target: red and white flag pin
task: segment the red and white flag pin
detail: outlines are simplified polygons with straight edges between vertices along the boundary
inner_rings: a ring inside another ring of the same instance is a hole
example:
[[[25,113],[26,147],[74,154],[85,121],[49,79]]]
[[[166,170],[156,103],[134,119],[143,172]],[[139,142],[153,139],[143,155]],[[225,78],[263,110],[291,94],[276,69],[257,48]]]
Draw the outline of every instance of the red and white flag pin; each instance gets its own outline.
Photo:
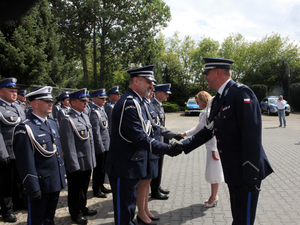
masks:
[[[244,99],[244,103],[250,103],[250,98],[246,98],[248,99]]]

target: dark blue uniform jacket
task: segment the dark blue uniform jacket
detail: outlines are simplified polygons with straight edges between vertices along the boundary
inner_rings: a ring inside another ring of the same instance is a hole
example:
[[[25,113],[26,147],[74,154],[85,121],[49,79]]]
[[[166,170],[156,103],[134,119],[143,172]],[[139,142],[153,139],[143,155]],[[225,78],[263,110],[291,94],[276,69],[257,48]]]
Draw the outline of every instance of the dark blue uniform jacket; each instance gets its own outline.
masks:
[[[16,158],[16,165],[22,182],[24,194],[28,195],[39,190],[44,194],[56,192],[62,189],[66,186],[65,181],[65,169],[62,154],[59,134],[55,120],[48,119],[51,129],[33,114],[31,114],[29,118],[24,121],[17,126],[14,131],[13,148]],[[49,151],[53,151],[53,141],[57,147],[57,151],[52,157],[44,157],[40,152],[33,148],[25,127],[26,123],[31,129],[37,142],[44,148]]]
[[[186,154],[190,152],[199,146],[211,139],[213,135],[216,135],[217,141],[217,145],[221,159],[226,184],[239,185],[248,184],[253,185],[257,183],[273,172],[263,148],[262,143],[262,125],[260,107],[257,99],[254,93],[246,86],[235,82],[231,80],[227,84],[217,105],[213,103],[211,113],[208,122],[214,121],[214,127],[212,130],[204,128],[196,134],[183,142]]]
[[[144,131],[137,112],[137,109],[133,101],[133,97],[138,102],[141,107],[143,118],[147,123],[148,120],[143,103],[137,94],[131,89],[129,87],[118,101],[114,107],[112,114],[111,141],[106,166],[106,171],[108,175],[125,179],[140,179],[147,176],[147,167],[149,163],[148,152],[151,151],[155,154],[163,155],[167,148],[167,144],[162,143],[147,135]],[[124,100],[127,100],[125,106],[123,107]],[[123,113],[121,125],[120,123],[122,112]],[[122,136],[129,141],[124,140]]]

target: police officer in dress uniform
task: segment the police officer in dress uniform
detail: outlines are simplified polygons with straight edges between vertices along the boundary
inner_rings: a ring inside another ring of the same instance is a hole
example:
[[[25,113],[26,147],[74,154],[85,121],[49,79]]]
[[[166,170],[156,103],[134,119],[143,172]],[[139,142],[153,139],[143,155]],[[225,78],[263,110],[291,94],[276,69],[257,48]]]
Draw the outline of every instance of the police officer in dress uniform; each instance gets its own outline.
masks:
[[[23,191],[28,201],[28,217],[27,224],[38,225],[54,224],[54,217],[59,197],[60,190],[65,188],[65,170],[61,147],[60,139],[57,126],[54,120],[46,118],[52,109],[52,87],[46,86],[26,95],[32,103],[33,111],[29,118],[20,123],[14,130],[13,150],[16,156],[16,165],[23,183]]]
[[[98,212],[95,210],[90,210],[86,207],[87,201],[87,192],[90,180],[91,172],[96,166],[95,154],[93,142],[93,136],[92,127],[88,116],[82,112],[86,109],[88,97],[86,88],[84,88],[69,94],[71,109],[63,119],[60,124],[60,128],[61,140],[67,173],[68,187],[68,205],[71,219],[78,224],[85,224],[89,221],[83,216],[94,215]]]
[[[120,98],[119,86],[115,86],[113,87],[107,91],[108,98],[104,106],[106,114],[107,114],[109,123],[108,122],[109,130],[111,127],[111,122],[112,112],[114,107],[116,103]]]
[[[109,144],[110,140],[108,128],[108,118],[105,112],[104,107],[106,97],[105,89],[101,88],[91,93],[93,101],[90,118],[91,123],[93,132],[95,150],[96,156],[96,160],[97,164],[93,171],[93,193],[95,197],[106,198],[106,193],[111,193],[111,190],[104,187],[105,172],[105,168],[106,160],[109,148]]]
[[[23,110],[20,105],[14,103],[17,97],[17,88],[16,84],[17,80],[16,78],[7,78],[0,81],[0,147],[0,198],[1,212],[4,222],[16,222],[17,219],[13,213],[13,203],[12,201],[13,187],[20,187],[21,186],[18,173],[17,172],[15,164],[15,155],[12,148],[12,139],[14,127],[20,123],[21,121],[25,119],[25,114]],[[18,196],[21,191],[19,190],[14,190],[14,195]]]
[[[32,111],[33,113],[33,109],[32,107],[29,98],[28,100],[29,104],[30,104],[28,108],[25,110],[26,118],[26,119],[30,118]],[[52,112],[50,112],[47,116],[48,120],[49,119],[55,120],[55,119]],[[42,87],[38,87],[34,89],[31,91],[33,92],[38,90]],[[53,112],[53,109],[52,110]]]
[[[25,105],[26,99],[25,95],[27,94],[27,90],[18,90],[17,95],[17,101],[15,103],[20,105],[22,108],[25,113]]]
[[[56,102],[53,107],[52,109],[52,113],[54,120],[56,120],[57,122],[58,113],[60,110],[62,105],[61,104],[61,97],[63,93],[61,94],[60,95],[56,97]]]
[[[61,106],[58,112],[57,113],[57,121],[59,125],[61,121],[64,117],[70,110],[69,93],[70,92],[63,92],[59,97],[59,98],[61,102]]]
[[[113,194],[114,212],[115,224],[134,224],[133,219],[135,215],[136,199],[136,189],[140,180],[148,175],[148,163],[149,165],[148,151],[160,156],[166,153],[174,156],[183,150],[176,148],[180,144],[174,143],[168,145],[160,142],[151,137],[152,128],[143,103],[142,97],[149,95],[150,89],[153,88],[152,81],[155,81],[153,73],[154,66],[148,66],[126,71],[131,75],[129,87],[115,105],[112,114],[111,141],[106,164],[106,171],[109,176]]]
[[[190,138],[183,141],[184,151],[187,154],[209,140],[215,135],[217,139],[217,145],[222,164],[225,180],[229,188],[231,207],[233,219],[233,225],[254,224],[256,210],[261,182],[268,175],[273,172],[266,155],[262,146],[262,125],[260,107],[257,98],[251,89],[242,84],[234,82],[231,78],[231,73],[230,66],[233,62],[233,60],[213,58],[204,58],[205,62],[205,79],[208,83],[209,88],[216,90],[218,92],[213,102],[209,119],[209,125]]]
[[[91,102],[88,96],[89,96],[89,92],[87,89],[87,95],[86,93],[87,97],[87,103],[88,103],[85,110],[82,112],[85,114],[89,117],[90,117],[91,109],[91,105],[94,103],[91,103]]]
[[[171,93],[170,90],[171,84],[160,84],[155,86],[156,97],[152,100],[152,105],[154,106],[155,110],[159,117],[160,121],[161,128],[162,130],[165,126],[165,113],[162,104],[163,101],[167,101],[167,99]],[[155,199],[165,200],[168,199],[169,190],[161,188],[162,171],[163,165],[164,156],[163,156],[159,158],[158,169],[158,176],[154,179],[152,180],[151,185],[151,197]],[[166,129],[164,129],[164,130],[161,134],[161,142],[167,143],[168,144],[169,143],[169,139],[176,138],[177,140],[181,140],[183,138]]]

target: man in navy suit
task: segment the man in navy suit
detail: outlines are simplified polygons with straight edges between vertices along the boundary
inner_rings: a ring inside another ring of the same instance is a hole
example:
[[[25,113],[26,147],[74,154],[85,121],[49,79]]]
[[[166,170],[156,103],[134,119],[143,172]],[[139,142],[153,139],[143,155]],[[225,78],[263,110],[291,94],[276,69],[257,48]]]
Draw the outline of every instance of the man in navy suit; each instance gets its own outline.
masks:
[[[114,211],[115,225],[134,225],[133,219],[135,215],[136,201],[137,186],[140,180],[148,175],[149,163],[148,151],[158,156],[162,156],[165,152],[174,156],[177,155],[177,143],[168,145],[154,139],[152,132],[151,118],[148,118],[142,98],[147,97],[150,93],[151,88],[153,88],[152,83],[155,79],[153,74],[154,66],[147,66],[127,71],[130,75],[130,83],[127,89],[114,107],[112,115],[111,140],[109,151],[106,164],[106,171],[109,176],[111,186],[113,195]]]
[[[187,140],[183,141],[184,152],[187,154],[199,146],[205,143],[215,135],[217,139],[217,145],[223,168],[225,180],[229,188],[231,207],[233,219],[233,225],[239,225],[243,224],[247,225],[254,224],[255,217],[261,181],[273,171],[262,146],[262,125],[260,109],[258,101],[253,91],[243,84],[237,83],[232,80],[230,66],[233,62],[233,60],[213,58],[204,58],[205,62],[205,79],[208,83],[209,88],[216,90],[218,92],[213,102],[211,112],[209,118],[209,125]]]
[[[28,225],[54,224],[54,216],[59,197],[60,190],[65,188],[65,170],[59,134],[57,126],[54,120],[46,118],[52,109],[52,94],[51,96],[52,87],[45,86],[25,96],[30,99],[34,111],[30,114],[29,118],[20,123],[15,129],[14,134],[13,147],[16,158],[16,164],[23,186],[23,193],[26,195],[28,203]]]

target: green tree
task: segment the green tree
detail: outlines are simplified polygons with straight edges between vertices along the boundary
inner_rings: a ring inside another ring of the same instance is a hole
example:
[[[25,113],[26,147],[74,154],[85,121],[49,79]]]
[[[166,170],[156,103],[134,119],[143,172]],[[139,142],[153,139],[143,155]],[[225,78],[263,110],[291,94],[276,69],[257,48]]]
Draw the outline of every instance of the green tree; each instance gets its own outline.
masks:
[[[238,81],[243,76],[245,71],[247,67],[247,65],[250,59],[247,53],[248,44],[245,40],[245,39],[241,34],[237,33],[238,34],[232,34],[224,40],[224,41],[221,45],[221,47],[218,54],[220,58],[225,58],[230,59],[234,61],[234,63],[231,68],[232,68],[233,73],[232,74],[232,78],[236,81]]]
[[[206,90],[209,91],[207,88],[207,84],[205,80],[203,75],[204,67],[205,63],[204,62],[203,57],[216,57],[218,56],[219,42],[214,40],[210,38],[203,37],[197,44],[197,46],[192,54],[191,59],[191,73],[192,77],[191,81],[194,85],[195,90],[193,93],[193,95],[197,93],[202,90]]]
[[[299,47],[292,42],[287,38],[283,38],[277,34],[273,34],[272,36],[268,36],[264,37],[261,41],[252,42],[247,49],[246,53],[249,57],[247,62],[247,66],[244,72],[244,76],[242,78],[242,82],[248,85],[259,84],[263,84],[267,85],[269,89],[275,86],[282,86],[286,95],[288,87],[287,62],[290,67],[291,77],[291,83],[296,82],[299,78]]]
[[[70,74],[74,75],[76,72],[71,62],[65,60],[65,58],[59,48],[60,36],[56,34],[57,26],[50,9],[49,4],[46,0],[42,0],[33,8],[19,21],[12,22],[1,24],[0,31],[0,74],[5,77],[16,77],[19,83],[28,84],[59,86],[60,85],[67,81]]]
[[[62,49],[65,56],[69,59],[74,61],[79,60],[81,61],[84,79],[83,83],[86,84],[83,86],[89,87],[88,55],[89,46],[92,40],[92,36],[95,19],[93,12],[93,7],[95,7],[94,1],[90,0],[68,0],[70,1],[62,0],[50,0],[53,14],[54,14],[58,21],[59,28],[58,29],[58,33],[62,36],[61,43]]]

